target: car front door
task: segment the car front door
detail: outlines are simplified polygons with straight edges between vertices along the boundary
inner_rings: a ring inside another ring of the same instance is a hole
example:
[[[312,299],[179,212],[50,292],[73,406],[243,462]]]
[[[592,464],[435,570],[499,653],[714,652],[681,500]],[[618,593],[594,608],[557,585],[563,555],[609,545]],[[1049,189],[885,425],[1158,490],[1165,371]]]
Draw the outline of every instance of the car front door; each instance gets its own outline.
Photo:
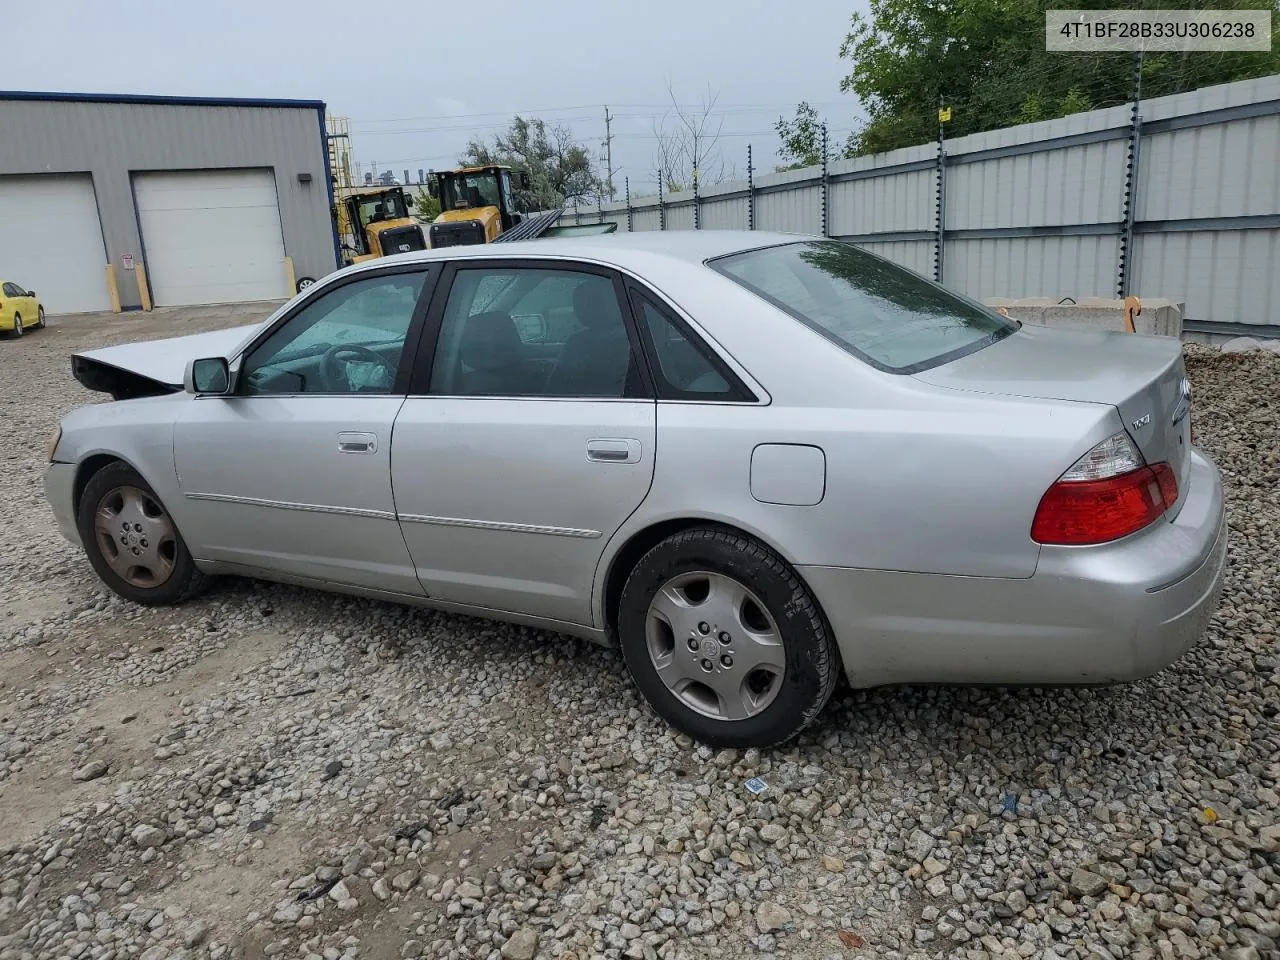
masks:
[[[396,593],[422,595],[396,519],[390,473],[391,429],[404,398],[415,339],[420,333],[430,286],[429,268],[422,264],[365,272],[317,290],[242,353],[232,395],[195,396],[175,427],[174,455],[184,502],[184,536],[201,550],[201,558],[232,564],[246,572],[257,570]]]
[[[28,309],[28,300],[25,294],[25,289],[11,282],[4,282],[0,287],[0,297],[4,302],[6,318],[12,318],[15,313],[21,316],[24,327],[29,328],[35,325],[34,307]]]
[[[590,625],[592,581],[605,544],[647,495],[654,471],[656,406],[619,277],[609,272],[570,262],[477,260],[447,266],[431,309],[408,398],[396,421],[392,455],[392,481],[402,530],[426,594],[441,601]]]

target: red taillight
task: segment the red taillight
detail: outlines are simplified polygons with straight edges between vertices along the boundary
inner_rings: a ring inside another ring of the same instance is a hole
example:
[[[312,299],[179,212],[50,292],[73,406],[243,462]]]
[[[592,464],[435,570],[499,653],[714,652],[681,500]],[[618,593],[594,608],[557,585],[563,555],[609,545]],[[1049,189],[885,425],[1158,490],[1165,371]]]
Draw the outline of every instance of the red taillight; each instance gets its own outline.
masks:
[[[1032,539],[1042,544],[1073,545],[1097,544],[1121,538],[1141,529],[1157,519],[1176,502],[1178,494],[1176,477],[1167,462],[1138,468],[1109,478],[1092,480],[1058,480],[1043,496],[1036,512],[1031,533]]]

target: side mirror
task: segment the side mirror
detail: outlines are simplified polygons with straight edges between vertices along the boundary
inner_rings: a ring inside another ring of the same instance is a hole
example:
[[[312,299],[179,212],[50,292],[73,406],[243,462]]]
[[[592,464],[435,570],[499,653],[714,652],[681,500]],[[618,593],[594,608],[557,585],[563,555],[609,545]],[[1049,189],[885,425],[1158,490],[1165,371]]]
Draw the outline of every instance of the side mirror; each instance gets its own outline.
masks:
[[[188,363],[184,376],[184,388],[186,392],[201,395],[226,395],[230,389],[229,363],[225,358],[215,357],[192,360]]]
[[[36,297],[37,295],[34,290],[26,290],[26,296],[31,297]]]

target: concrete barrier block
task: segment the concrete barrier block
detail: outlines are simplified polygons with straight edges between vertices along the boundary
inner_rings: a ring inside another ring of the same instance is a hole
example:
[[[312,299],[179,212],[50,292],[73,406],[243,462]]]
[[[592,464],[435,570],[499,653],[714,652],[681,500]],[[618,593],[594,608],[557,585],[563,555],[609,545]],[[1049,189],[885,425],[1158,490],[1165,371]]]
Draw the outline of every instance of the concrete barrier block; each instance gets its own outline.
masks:
[[[1026,323],[1076,329],[1125,331],[1124,305],[1122,300],[1095,297],[1081,298],[1074,303],[1062,303],[1052,298],[1008,298],[990,297],[982,301],[993,309],[1006,308],[1010,317]],[[1142,299],[1142,312],[1135,319],[1135,333],[1147,335],[1181,337],[1184,303],[1165,298]]]

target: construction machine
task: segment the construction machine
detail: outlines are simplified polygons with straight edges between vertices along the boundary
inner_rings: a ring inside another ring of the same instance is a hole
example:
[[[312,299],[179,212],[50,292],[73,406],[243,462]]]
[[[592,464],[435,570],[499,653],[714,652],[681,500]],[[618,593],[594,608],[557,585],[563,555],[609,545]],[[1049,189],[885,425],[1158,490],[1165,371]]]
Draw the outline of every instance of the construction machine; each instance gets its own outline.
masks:
[[[427,245],[422,225],[410,216],[403,187],[378,184],[372,186],[343,188],[335,201],[338,230],[341,242],[344,265],[399,253],[425,249]]]
[[[540,236],[558,220],[561,214],[559,210],[531,217],[519,207],[514,188],[528,189],[529,174],[501,165],[483,165],[433,172],[428,184],[429,193],[440,200],[441,212],[429,226],[429,239],[431,248],[459,245],[480,244]]]

